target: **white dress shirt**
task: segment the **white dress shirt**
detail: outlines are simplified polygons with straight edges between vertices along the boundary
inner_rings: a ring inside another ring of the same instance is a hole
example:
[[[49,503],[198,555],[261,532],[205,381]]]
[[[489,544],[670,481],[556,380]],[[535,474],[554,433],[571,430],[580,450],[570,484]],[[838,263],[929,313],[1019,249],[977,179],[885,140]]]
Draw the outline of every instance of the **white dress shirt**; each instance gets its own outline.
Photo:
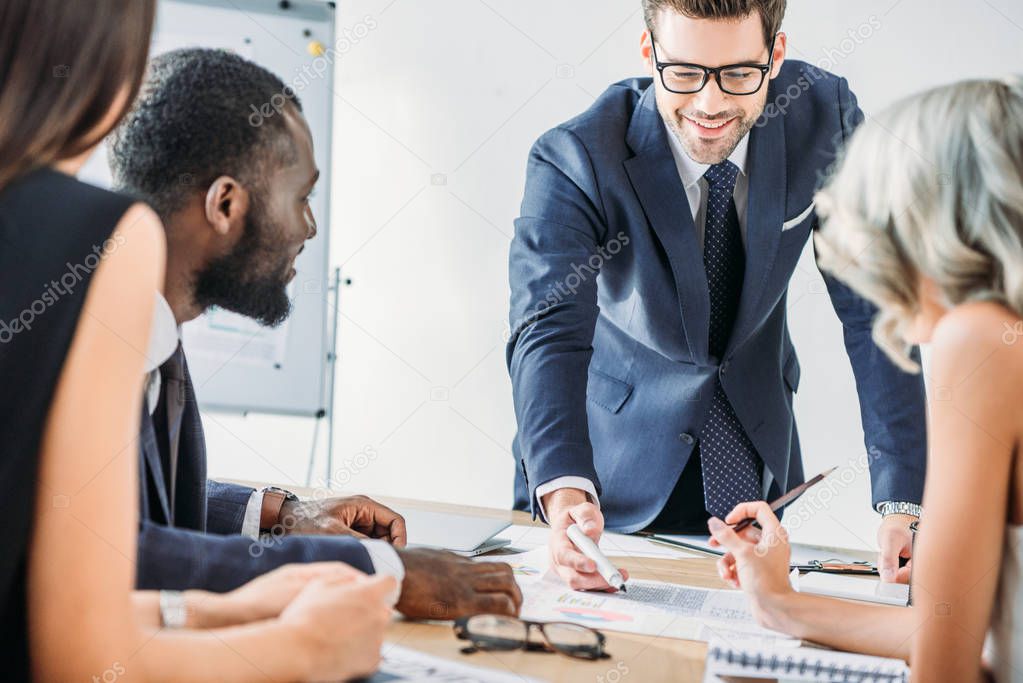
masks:
[[[711,165],[694,161],[686,152],[673,130],[665,123],[665,127],[670,147],[690,208],[698,238],[702,248],[704,235],[708,192],[708,183],[703,177]],[[744,245],[746,240],[746,213],[749,183],[747,172],[747,164],[749,132],[738,143],[728,159],[738,167],[739,171],[733,193],[733,199],[735,203]],[[547,516],[542,503],[543,496],[561,488],[574,488],[582,490],[588,494],[592,502],[599,507],[599,502],[593,482],[583,477],[575,476],[565,476],[556,478],[537,487],[535,494],[542,519],[547,522]]]
[[[145,395],[150,415],[154,412],[160,395],[161,383],[159,367],[172,356],[181,340],[180,328],[176,323],[173,312],[165,298],[157,291],[152,326],[145,366],[146,374]],[[393,547],[385,541],[373,539],[360,541],[370,557],[375,573],[393,576],[397,579],[399,595],[394,597],[394,603],[398,599],[405,572],[402,561]],[[241,534],[253,539],[260,538],[260,522],[263,494],[262,490],[254,490],[247,503],[242,525]]]

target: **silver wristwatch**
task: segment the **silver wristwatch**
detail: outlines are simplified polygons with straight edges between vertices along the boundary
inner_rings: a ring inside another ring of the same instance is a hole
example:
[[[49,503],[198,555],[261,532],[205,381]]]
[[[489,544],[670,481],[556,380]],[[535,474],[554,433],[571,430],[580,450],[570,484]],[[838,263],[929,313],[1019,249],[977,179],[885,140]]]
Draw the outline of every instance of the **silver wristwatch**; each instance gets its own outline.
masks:
[[[877,510],[883,517],[893,514],[904,514],[917,517],[921,517],[922,507],[917,504],[905,502],[898,502],[886,501],[878,505]]]
[[[187,624],[187,607],[184,595],[181,591],[161,590],[159,594],[160,615],[163,627],[167,628],[178,629],[184,628]]]

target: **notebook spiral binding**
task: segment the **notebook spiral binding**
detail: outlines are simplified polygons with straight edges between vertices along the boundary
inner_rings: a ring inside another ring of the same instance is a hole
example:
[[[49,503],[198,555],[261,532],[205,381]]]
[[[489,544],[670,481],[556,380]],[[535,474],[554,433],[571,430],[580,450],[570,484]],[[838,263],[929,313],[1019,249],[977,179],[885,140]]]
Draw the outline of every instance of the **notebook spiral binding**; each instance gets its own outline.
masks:
[[[847,666],[841,667],[826,664],[810,656],[798,657],[773,655],[767,658],[760,654],[752,655],[745,652],[715,647],[708,654],[718,661],[724,661],[732,665],[737,665],[759,672],[763,672],[820,676],[827,676],[830,681],[845,683],[907,683],[907,678],[904,672],[895,672],[876,669],[868,671]]]

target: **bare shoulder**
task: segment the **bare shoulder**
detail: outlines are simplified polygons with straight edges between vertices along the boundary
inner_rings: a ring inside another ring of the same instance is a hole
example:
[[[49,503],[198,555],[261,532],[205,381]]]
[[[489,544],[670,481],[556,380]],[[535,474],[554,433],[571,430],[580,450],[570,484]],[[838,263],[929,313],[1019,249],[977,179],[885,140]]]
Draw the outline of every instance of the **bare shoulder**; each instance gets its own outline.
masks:
[[[1023,320],[1018,314],[1001,304],[987,301],[977,301],[962,304],[951,309],[936,326],[932,340],[935,352],[939,350],[962,351],[978,346],[983,350],[990,351],[1013,345],[1014,340],[1010,339],[1011,333],[1023,337]]]
[[[133,204],[122,216],[104,247],[102,263],[96,274],[95,286],[101,289],[112,288],[124,290],[149,290],[162,289],[166,252],[166,239],[161,221],[151,208],[143,204]]]
[[[944,316],[935,328],[932,338],[933,367],[935,378],[950,381],[957,385],[968,383],[979,387],[998,388],[1016,393],[1023,374],[1023,319],[1012,310],[996,302],[970,302],[955,307]]]
[[[156,213],[148,206],[140,202],[131,206],[124,214],[114,230],[114,237],[119,246],[129,247],[133,254],[140,257],[149,256],[147,260],[151,263],[155,261],[161,263],[161,270],[166,250],[166,239],[162,223]]]
[[[162,224],[153,210],[142,204],[135,204],[124,213],[104,246],[100,264],[96,271],[84,305],[85,321],[96,321],[105,332],[113,333],[111,343],[139,353],[146,348],[155,293],[162,290],[165,268],[166,242]]]

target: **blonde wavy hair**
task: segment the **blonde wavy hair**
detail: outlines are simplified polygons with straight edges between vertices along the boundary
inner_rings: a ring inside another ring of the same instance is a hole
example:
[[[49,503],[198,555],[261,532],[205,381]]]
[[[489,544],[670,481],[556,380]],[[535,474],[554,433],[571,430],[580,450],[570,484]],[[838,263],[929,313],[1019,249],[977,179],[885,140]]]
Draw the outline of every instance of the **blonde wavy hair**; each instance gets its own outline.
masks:
[[[996,301],[1023,317],[1023,76],[1017,75],[1001,80],[970,80],[933,89],[900,101],[860,127],[852,138],[837,171],[815,198],[822,225],[815,238],[820,266],[880,308],[873,327],[874,340],[900,367],[919,372],[919,366],[910,358],[906,333],[920,309],[921,276],[934,281],[946,307],[976,300]]]

